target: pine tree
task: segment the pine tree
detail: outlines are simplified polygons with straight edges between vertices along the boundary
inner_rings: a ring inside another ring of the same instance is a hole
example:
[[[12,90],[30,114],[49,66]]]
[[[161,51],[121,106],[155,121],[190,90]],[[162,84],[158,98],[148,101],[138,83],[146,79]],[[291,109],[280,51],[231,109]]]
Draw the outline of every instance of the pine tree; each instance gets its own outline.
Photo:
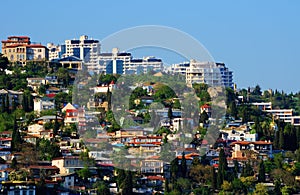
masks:
[[[264,162],[262,159],[259,164],[259,169],[258,178],[258,182],[265,182],[265,169]]]

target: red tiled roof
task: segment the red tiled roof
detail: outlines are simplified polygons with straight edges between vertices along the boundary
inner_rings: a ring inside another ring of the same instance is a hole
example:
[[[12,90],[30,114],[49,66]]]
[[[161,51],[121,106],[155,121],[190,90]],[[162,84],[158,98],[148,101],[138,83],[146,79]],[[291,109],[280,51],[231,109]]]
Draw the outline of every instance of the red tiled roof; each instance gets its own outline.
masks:
[[[26,46],[26,44],[14,44],[6,46],[6,48],[13,48],[21,46]]]
[[[0,138],[0,141],[12,141],[12,138]]]
[[[165,179],[161,176],[148,176],[147,179],[152,180],[157,180],[164,181]]]
[[[257,141],[253,142],[254,144],[259,145],[267,145],[265,144],[269,145],[273,143],[272,142],[264,141]]]
[[[26,47],[31,48],[46,48],[46,47],[40,44],[32,44],[30,45],[26,45]]]
[[[9,36],[8,39],[15,38],[28,39],[31,37],[27,36],[17,36],[13,35],[15,36]]]
[[[212,107],[207,104],[205,104],[200,107],[202,108],[210,108]]]
[[[49,93],[51,94],[46,94],[46,96],[50,98],[53,98],[57,95],[54,93]]]

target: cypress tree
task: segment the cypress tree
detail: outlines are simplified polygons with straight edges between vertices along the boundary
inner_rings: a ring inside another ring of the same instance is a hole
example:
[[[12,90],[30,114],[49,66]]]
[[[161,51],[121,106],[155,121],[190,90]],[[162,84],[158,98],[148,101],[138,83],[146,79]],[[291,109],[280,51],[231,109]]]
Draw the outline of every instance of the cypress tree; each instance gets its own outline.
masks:
[[[5,108],[7,113],[9,113],[10,109],[9,107],[10,107],[9,99],[9,95],[7,93],[6,95]]]
[[[259,164],[259,169],[258,178],[258,182],[265,182],[265,169],[264,162],[262,159]]]
[[[12,108],[11,112],[15,111],[16,109],[16,105],[17,107],[14,97],[12,100]]]
[[[170,171],[171,173],[171,183],[173,184],[175,183],[177,179],[177,175],[179,170],[178,162],[178,158],[175,158],[171,163]]]
[[[20,133],[18,129],[18,126],[16,116],[14,116],[14,123],[13,127],[12,140],[12,150],[15,151],[16,151],[18,147],[17,147],[20,143],[21,145],[21,138]]]
[[[187,166],[186,161],[185,154],[183,151],[182,155],[181,164],[180,166],[181,170],[181,174],[183,178],[185,178],[187,173]]]
[[[4,113],[6,111],[5,106],[5,99],[3,98],[5,98],[3,94],[1,96],[2,103],[1,101],[1,112]]]
[[[125,171],[126,175],[125,179],[123,183],[122,189],[122,193],[120,194],[125,195],[132,195],[133,193],[132,189],[133,189],[132,173],[131,171]]]
[[[212,165],[211,169],[212,177],[212,186],[211,186],[213,190],[217,189],[217,176],[214,168]]]
[[[218,188],[220,188],[226,178],[226,172],[228,168],[227,161],[223,147],[220,151],[219,156],[219,164],[218,168],[217,183]]]
[[[284,140],[284,134],[282,129],[280,129],[279,132],[279,144],[278,142],[279,149],[284,149],[285,147],[284,143],[285,145]]]

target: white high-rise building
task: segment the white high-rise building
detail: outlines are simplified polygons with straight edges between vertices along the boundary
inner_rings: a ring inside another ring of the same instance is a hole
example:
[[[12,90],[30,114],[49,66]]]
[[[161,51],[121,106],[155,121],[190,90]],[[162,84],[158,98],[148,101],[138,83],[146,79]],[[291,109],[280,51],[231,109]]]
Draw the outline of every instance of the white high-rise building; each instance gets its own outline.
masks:
[[[75,56],[81,59],[87,67],[89,69],[93,69],[93,68],[98,66],[98,57],[100,53],[100,50],[101,46],[99,40],[89,39],[87,35],[81,35],[79,39],[65,40],[65,44],[58,46],[55,45],[50,43],[48,45],[50,52],[51,58],[53,59],[62,58],[70,56]]]
[[[221,77],[220,70],[216,65],[214,62],[198,62],[194,60],[191,60],[190,62],[190,66],[186,68],[186,81],[188,85],[192,85],[194,83],[205,83],[211,86],[222,86],[222,82]]]
[[[177,64],[173,64],[170,69],[171,74],[178,74],[185,75],[186,77],[186,81],[188,85],[192,85],[194,83],[205,83],[211,86],[223,86],[233,88],[234,83],[233,82],[233,72],[228,69],[225,65],[224,63],[206,62],[199,62],[195,60],[190,60],[190,62],[185,62]]]
[[[104,73],[109,74],[144,74],[150,71],[159,72],[163,71],[163,63],[161,59],[158,59],[152,56],[136,59],[132,57],[131,53],[123,52],[119,52],[118,48],[113,48],[112,52],[110,53],[101,53],[99,56],[98,60],[99,64],[98,67],[96,67],[95,71]]]

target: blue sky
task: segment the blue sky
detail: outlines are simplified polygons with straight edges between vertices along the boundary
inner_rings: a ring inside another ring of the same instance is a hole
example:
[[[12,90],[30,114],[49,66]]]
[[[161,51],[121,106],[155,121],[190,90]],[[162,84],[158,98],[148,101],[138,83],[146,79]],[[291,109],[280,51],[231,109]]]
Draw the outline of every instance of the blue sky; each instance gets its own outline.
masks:
[[[300,63],[298,59],[300,55],[300,19],[300,1],[294,0],[287,1],[267,0],[251,0],[240,1],[236,0],[186,1],[174,1],[161,0],[143,1],[139,0],[123,1],[111,1],[89,0],[82,1],[60,0],[45,1],[31,0],[13,0],[1,2],[1,21],[0,39],[4,40],[11,35],[29,35],[32,41],[44,43],[48,42],[61,43],[66,39],[72,39],[84,34],[100,40],[113,33],[123,29],[140,25],[162,25],[176,28],[189,34],[202,43],[208,50],[216,61],[225,62],[229,68],[234,71],[234,79],[240,89],[258,84],[264,89],[269,88],[283,90],[287,92],[298,92],[300,85]]]

